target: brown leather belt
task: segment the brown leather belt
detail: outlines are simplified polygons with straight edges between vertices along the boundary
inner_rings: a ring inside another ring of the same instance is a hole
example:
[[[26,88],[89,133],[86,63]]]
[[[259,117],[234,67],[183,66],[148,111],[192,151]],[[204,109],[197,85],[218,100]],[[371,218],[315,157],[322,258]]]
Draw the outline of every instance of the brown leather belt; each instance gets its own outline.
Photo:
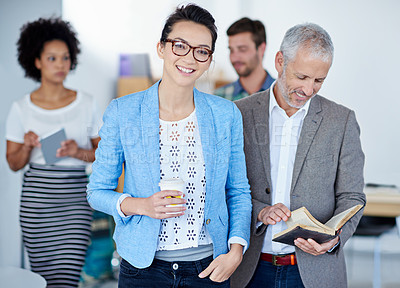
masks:
[[[296,265],[297,263],[296,257],[295,253],[291,254],[280,255],[276,255],[265,253],[261,253],[260,259],[264,261],[270,262],[274,265],[276,266],[291,265]]]

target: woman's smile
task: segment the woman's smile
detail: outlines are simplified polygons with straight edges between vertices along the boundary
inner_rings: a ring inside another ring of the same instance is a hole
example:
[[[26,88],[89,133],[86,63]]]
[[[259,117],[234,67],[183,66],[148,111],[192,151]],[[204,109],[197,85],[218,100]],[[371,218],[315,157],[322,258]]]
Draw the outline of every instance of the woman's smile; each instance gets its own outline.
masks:
[[[177,67],[176,65],[177,69],[185,74],[190,74],[194,72],[195,71],[194,69],[186,68],[182,66],[177,65]]]

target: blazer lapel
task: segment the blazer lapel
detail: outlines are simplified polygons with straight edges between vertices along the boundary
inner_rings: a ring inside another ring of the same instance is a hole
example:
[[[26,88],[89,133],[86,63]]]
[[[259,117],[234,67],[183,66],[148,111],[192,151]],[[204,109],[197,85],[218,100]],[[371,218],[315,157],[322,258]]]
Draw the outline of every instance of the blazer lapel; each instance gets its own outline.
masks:
[[[291,188],[291,192],[293,192],[295,186],[301,170],[303,166],[306,156],[312,143],[316,133],[321,123],[323,117],[319,114],[322,110],[320,100],[316,95],[311,101],[308,113],[304,119],[302,128],[297,149],[296,154],[293,172]]]
[[[263,165],[263,166],[268,183],[271,188],[272,183],[271,178],[270,168],[270,164],[269,127],[269,117],[270,89],[268,89],[264,95],[264,93],[257,99],[258,105],[253,108],[253,121],[255,129],[256,136],[257,137],[253,138],[253,135],[247,135],[252,139],[255,139],[256,143],[253,147],[257,147],[259,150]]]
[[[206,187],[206,194],[207,199],[206,204],[205,211],[208,211],[208,206],[211,202],[212,192],[211,188],[213,184],[212,182],[214,178],[215,164],[216,146],[215,133],[214,129],[215,125],[214,119],[212,111],[205,98],[197,89],[194,89],[194,99],[196,112],[197,122],[198,122],[200,135],[203,154],[205,165],[205,175],[207,180]]]
[[[159,148],[159,112],[158,89],[159,81],[145,92],[142,101],[141,117],[142,133],[142,144],[143,146],[145,159],[138,159],[138,161],[146,161],[149,171],[149,177],[151,178],[152,182],[153,193],[158,192],[159,190],[160,171]]]

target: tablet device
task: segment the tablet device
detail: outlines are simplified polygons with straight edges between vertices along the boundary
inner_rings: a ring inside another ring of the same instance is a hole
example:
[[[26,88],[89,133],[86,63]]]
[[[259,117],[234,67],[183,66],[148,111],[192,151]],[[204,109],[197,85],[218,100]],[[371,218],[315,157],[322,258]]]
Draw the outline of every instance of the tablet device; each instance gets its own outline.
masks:
[[[61,146],[61,142],[66,140],[66,134],[64,128],[62,128],[56,132],[46,136],[40,140],[42,152],[47,165],[48,164],[50,165],[60,160],[65,158],[67,157],[56,157],[56,153],[57,151]]]

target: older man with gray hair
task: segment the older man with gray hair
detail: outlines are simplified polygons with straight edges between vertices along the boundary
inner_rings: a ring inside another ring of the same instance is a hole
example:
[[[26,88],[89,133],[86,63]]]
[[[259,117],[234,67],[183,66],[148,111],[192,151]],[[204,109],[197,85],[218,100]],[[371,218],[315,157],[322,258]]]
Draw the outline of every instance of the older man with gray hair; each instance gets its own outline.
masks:
[[[335,103],[317,94],[325,80],[332,63],[334,48],[329,34],[317,24],[306,23],[292,27],[286,33],[275,59],[275,66],[278,73],[278,80],[267,90],[250,96],[235,102],[243,114],[247,171],[251,188],[253,205],[253,215],[250,246],[244,256],[244,260],[231,278],[231,287],[319,287],[330,288],[347,287],[346,270],[343,249],[344,245],[354,232],[362,214],[358,213],[343,226],[340,234],[332,240],[324,243],[318,243],[312,239],[297,238],[292,246],[272,241],[273,236],[287,228],[286,222],[294,209],[305,206],[317,220],[324,223],[333,216],[357,204],[365,205],[363,172],[364,158],[360,141],[360,130],[353,111]]]

